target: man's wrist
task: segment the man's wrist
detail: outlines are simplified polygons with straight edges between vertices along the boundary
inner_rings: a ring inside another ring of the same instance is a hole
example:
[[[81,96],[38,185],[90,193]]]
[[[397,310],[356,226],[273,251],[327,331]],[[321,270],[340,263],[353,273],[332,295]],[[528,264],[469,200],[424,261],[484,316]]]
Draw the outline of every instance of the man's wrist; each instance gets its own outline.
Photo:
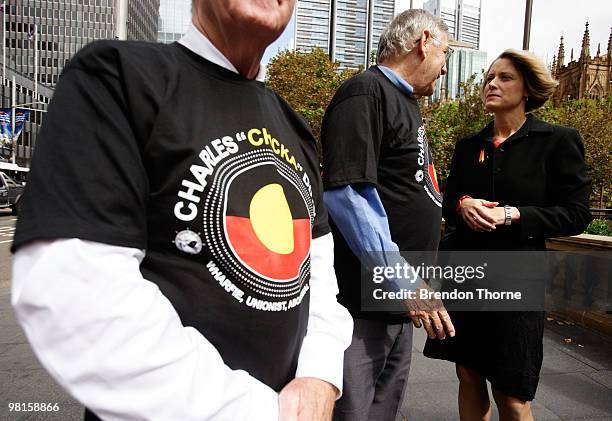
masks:
[[[340,394],[340,390],[333,384],[323,379],[318,378],[314,377],[295,377],[303,381],[307,381],[314,387],[318,389],[323,393],[327,393],[331,398],[335,400],[338,395]]]

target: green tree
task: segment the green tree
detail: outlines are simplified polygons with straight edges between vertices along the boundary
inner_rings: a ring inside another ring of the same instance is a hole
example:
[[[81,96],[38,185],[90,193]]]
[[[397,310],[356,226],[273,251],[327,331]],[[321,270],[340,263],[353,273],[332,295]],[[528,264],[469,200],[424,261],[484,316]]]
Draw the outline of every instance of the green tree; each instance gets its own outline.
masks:
[[[612,107],[612,96],[602,100],[585,99],[577,100],[567,100],[563,102],[555,109],[550,102],[535,113],[541,118],[549,122],[575,128],[579,131],[583,140],[585,149],[585,159],[589,176],[592,178],[592,191],[591,200],[596,206],[601,208],[609,206],[611,194],[610,183],[612,179],[612,162],[610,158],[612,154],[612,121],[610,117],[610,111]]]
[[[343,81],[357,73],[363,69],[338,71],[339,63],[331,62],[327,54],[322,50],[317,48],[309,52],[283,50],[268,63],[266,84],[285,99],[296,111],[303,115],[312,129],[314,135],[319,140],[322,119],[326,109],[334,94]]]

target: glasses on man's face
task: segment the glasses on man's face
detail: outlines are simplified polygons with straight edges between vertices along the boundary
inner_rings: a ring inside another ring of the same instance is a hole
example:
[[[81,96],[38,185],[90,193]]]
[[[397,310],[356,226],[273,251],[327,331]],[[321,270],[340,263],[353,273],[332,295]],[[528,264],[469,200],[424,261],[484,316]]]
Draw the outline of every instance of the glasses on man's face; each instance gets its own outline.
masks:
[[[445,56],[445,61],[448,62],[454,51],[450,46],[448,43],[445,43],[441,41],[441,40],[430,34],[430,38],[439,45],[441,45],[446,47]],[[419,41],[421,40],[417,40],[417,42]]]

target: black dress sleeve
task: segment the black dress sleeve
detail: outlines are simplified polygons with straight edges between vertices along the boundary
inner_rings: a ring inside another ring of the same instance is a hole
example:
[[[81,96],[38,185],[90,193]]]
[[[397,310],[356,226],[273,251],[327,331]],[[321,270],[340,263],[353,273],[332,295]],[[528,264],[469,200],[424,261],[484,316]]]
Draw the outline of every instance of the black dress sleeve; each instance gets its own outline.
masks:
[[[561,132],[556,146],[549,160],[547,176],[547,206],[529,206],[519,207],[520,216],[521,236],[524,239],[575,235],[583,232],[592,219],[589,208],[590,180],[586,173],[586,166],[584,160],[584,147],[579,132],[574,129],[564,128]]]
[[[95,47],[87,47],[73,59],[60,78],[38,139],[24,196],[13,247],[13,252],[27,242],[38,239],[75,238],[129,247],[146,248],[146,199],[148,191],[148,181],[131,123],[121,75],[111,47]]]
[[[377,183],[377,172],[379,155],[384,128],[380,108],[380,103],[374,96],[361,94],[350,96],[331,106],[324,118],[322,125],[323,171],[323,180],[326,189],[344,186],[359,183]]]

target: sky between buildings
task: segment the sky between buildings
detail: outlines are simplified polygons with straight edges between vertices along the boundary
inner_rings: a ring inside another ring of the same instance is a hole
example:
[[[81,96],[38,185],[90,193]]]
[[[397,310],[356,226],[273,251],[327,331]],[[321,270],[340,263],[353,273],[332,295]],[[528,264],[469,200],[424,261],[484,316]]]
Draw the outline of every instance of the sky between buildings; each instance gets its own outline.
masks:
[[[552,62],[553,55],[557,54],[560,36],[564,35],[565,53],[565,62],[569,62],[571,48],[573,48],[575,60],[580,56],[581,44],[586,21],[589,21],[591,56],[595,56],[599,42],[602,53],[606,52],[612,21],[612,0],[533,0],[530,50],[539,56],[548,63]],[[526,0],[482,0],[480,45],[482,50],[487,52],[487,59],[489,63],[504,50],[508,48],[522,49]],[[270,58],[293,43],[295,23],[293,18],[286,30],[276,42],[267,49],[263,62],[267,63]],[[410,7],[410,0],[396,0],[396,11],[401,11]],[[421,8],[425,0],[413,0],[413,7]]]

